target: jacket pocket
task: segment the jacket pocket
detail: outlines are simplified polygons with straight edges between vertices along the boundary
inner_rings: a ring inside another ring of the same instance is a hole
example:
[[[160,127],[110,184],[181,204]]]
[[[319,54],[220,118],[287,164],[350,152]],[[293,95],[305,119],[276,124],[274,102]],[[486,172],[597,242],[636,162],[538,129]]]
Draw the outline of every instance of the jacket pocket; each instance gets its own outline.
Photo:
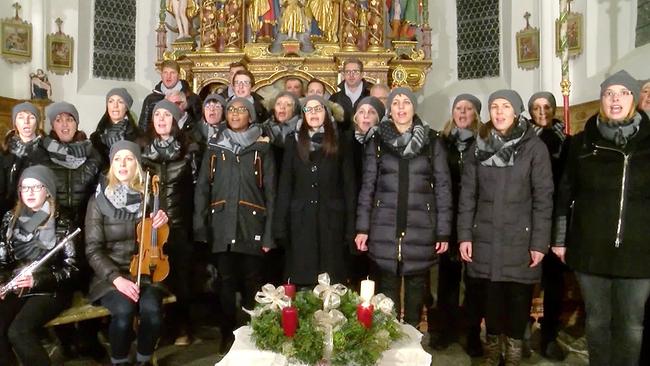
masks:
[[[266,218],[266,207],[246,201],[239,200],[238,225],[244,240],[248,242],[261,244],[264,238],[264,234]]]

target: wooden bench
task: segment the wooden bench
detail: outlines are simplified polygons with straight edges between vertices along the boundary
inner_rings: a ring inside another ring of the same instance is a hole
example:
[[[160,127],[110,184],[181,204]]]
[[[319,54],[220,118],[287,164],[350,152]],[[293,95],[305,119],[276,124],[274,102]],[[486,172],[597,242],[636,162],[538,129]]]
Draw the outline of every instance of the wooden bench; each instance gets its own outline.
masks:
[[[65,310],[45,325],[45,327],[51,327],[65,324],[74,323],[86,320],[108,316],[110,315],[108,309],[102,306],[97,306],[90,303],[88,301],[80,292],[75,292],[73,298],[71,307]],[[176,303],[176,297],[173,295],[169,295],[163,299],[163,304]]]

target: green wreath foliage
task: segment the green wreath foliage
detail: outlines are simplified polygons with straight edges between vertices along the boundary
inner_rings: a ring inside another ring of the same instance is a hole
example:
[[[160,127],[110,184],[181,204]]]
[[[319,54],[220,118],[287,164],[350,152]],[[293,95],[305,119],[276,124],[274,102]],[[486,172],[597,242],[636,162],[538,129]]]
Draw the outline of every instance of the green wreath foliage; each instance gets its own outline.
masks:
[[[314,313],[323,308],[323,301],[316,296],[310,291],[301,291],[296,294],[293,304],[298,310],[298,328],[293,338],[285,337],[281,324],[281,311],[266,311],[260,315],[252,318],[250,324],[253,330],[252,338],[258,349],[271,351],[282,354],[292,362],[298,362],[313,366],[322,360],[324,347],[324,332],[318,328],[314,320]],[[348,321],[333,333],[333,340],[334,346],[330,365],[337,366],[370,366],[375,365],[385,350],[389,349],[392,342],[401,338],[403,334],[394,312],[390,314],[386,314],[376,309],[373,314],[373,323],[370,329],[366,329],[357,319],[357,306],[360,302],[359,295],[349,289],[345,295],[341,296],[341,303],[338,310],[342,312]]]

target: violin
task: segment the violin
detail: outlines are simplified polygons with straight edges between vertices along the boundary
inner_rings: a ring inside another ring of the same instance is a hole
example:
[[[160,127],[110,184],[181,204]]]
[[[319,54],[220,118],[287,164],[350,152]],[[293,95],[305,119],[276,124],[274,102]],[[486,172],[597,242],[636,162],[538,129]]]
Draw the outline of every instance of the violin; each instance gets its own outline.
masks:
[[[156,229],[153,228],[153,218],[146,216],[146,210],[150,176],[148,171],[146,175],[142,220],[137,226],[137,241],[139,244],[138,254],[133,256],[130,266],[130,272],[133,277],[137,278],[136,283],[139,287],[140,283],[141,275],[146,275],[150,276],[152,282],[159,282],[164,280],[168,275],[170,270],[168,256],[163,253],[163,246],[167,241],[169,234],[169,227],[166,223]],[[154,217],[159,209],[159,177],[155,174],[151,179],[152,190],[154,199],[153,208]]]

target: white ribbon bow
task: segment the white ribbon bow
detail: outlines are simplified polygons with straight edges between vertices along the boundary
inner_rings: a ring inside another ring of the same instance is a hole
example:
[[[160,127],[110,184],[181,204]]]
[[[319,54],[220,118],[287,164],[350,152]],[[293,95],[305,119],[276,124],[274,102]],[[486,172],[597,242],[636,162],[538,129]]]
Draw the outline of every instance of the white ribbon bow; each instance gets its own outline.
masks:
[[[255,301],[264,306],[249,310],[244,308],[242,309],[252,317],[256,317],[268,310],[280,310],[283,308],[291,305],[291,299],[285,294],[285,290],[283,286],[279,286],[276,288],[271,284],[267,284],[262,287],[262,290],[257,292],[255,296]]]
[[[374,309],[377,309],[387,315],[391,315],[394,307],[394,301],[382,293],[379,293],[372,297],[369,304],[373,305]]]
[[[339,329],[347,320],[344,314],[338,310],[334,309],[329,311],[317,310],[314,314],[316,324],[324,333],[324,347],[323,358],[330,361],[334,346],[333,341],[333,332]]]
[[[318,275],[318,285],[314,288],[313,293],[318,297],[323,300],[323,309],[327,311],[338,308],[341,302],[340,297],[346,294],[347,289],[344,285],[340,284],[330,285],[330,278],[327,273],[323,273]]]

